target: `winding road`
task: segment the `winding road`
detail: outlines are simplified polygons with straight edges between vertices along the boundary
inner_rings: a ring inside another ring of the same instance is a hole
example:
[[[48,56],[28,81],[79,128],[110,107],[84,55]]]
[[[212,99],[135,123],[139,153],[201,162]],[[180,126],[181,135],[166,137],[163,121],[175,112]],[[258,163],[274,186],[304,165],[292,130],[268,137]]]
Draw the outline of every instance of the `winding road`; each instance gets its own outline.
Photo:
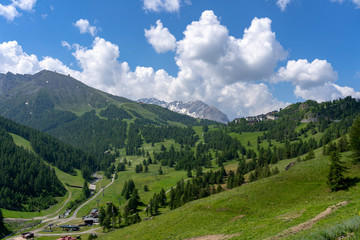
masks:
[[[59,225],[63,224],[72,220],[79,219],[79,220],[82,218],[77,218],[76,216],[80,209],[96,198],[98,197],[98,196],[101,192],[101,190],[94,195],[76,209],[70,217],[60,219],[57,214],[70,200],[71,198],[71,191],[68,198],[61,208],[59,208],[56,212],[49,214],[45,216],[32,218],[32,219],[11,218],[7,218],[5,219],[12,220],[42,220],[42,223],[46,223],[48,225],[50,224]],[[62,236],[66,233],[37,233],[44,229],[44,227],[40,227],[31,231],[31,232],[36,233],[36,236]],[[95,228],[83,232],[67,233],[65,234],[68,235],[78,235],[86,233],[93,233],[101,228]],[[107,188],[113,184],[117,173],[116,172],[113,176],[112,181],[106,186],[103,189]],[[16,235],[8,239],[14,239],[12,240],[18,239],[20,235]],[[49,217],[53,215],[56,214],[56,216],[54,217]]]

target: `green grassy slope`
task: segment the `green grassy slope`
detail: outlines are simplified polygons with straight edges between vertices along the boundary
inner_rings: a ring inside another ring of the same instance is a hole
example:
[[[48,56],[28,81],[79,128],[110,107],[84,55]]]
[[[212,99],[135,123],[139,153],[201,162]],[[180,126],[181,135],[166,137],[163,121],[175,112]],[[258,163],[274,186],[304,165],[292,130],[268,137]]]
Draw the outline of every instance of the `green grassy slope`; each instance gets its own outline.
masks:
[[[269,178],[246,184],[238,188],[231,190],[203,199],[189,203],[178,209],[163,214],[150,221],[146,221],[114,232],[103,236],[101,239],[181,239],[212,234],[238,234],[232,239],[264,239],[275,236],[284,230],[297,225],[311,219],[330,206],[346,200],[350,203],[316,223],[306,234],[312,231],[329,227],[342,220],[347,219],[359,214],[360,206],[360,184],[358,183],[347,191],[341,191],[334,193],[329,192],[326,182],[326,178],[329,162],[328,157],[320,156],[321,151],[317,150],[315,159],[297,164],[289,170]],[[359,165],[352,166],[349,160],[349,152],[343,158],[351,168],[347,176],[360,177]],[[288,238],[302,237],[305,233],[301,232]]]
[[[23,147],[23,148],[33,152],[33,150],[31,146],[31,143],[27,140],[18,135],[11,133],[9,134],[11,135],[13,139],[15,144],[19,146]]]
[[[30,218],[39,217],[54,213],[60,208],[61,208],[68,198],[70,193],[72,194],[70,201],[76,199],[81,193],[81,189],[71,187],[67,187],[68,193],[63,197],[57,198],[58,203],[54,205],[47,209],[43,210],[39,212],[29,212],[13,211],[5,209],[1,209],[5,218]],[[81,176],[80,170],[77,170],[77,176],[70,175],[62,171],[55,167],[50,166],[55,169],[56,174],[59,179],[65,186],[70,185],[82,186],[84,181]],[[31,151],[32,149],[30,142],[18,135],[10,133],[11,137],[12,136],[15,144]],[[65,210],[65,206],[60,212],[60,215]],[[45,164],[49,164],[45,162]]]

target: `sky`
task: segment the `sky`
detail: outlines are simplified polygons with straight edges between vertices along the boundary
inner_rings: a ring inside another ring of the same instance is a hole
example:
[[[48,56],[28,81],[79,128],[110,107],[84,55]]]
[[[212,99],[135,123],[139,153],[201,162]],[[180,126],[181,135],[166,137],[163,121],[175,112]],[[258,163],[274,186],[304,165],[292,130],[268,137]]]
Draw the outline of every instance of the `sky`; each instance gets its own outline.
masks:
[[[0,0],[0,73],[34,74],[44,69],[70,75],[88,85],[106,92],[134,100],[151,97],[166,101],[191,101],[200,100],[219,109],[228,115],[229,119],[255,115],[286,107],[290,104],[310,99],[320,102],[351,96],[360,99],[360,0],[166,0],[75,0]]]

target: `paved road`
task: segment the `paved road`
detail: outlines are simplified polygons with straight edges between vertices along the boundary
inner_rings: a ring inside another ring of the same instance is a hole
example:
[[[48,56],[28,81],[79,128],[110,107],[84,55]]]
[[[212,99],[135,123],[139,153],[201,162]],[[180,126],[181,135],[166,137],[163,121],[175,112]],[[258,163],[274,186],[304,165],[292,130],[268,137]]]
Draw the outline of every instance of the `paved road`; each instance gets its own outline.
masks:
[[[61,219],[57,217],[59,216],[51,217],[52,218],[48,217],[59,212],[61,208],[56,212],[48,215],[46,216],[40,217],[43,219],[37,219],[40,220],[45,219],[41,222],[46,224],[48,225],[50,224],[59,225],[63,224],[72,220],[79,219],[81,219],[76,217],[76,216],[80,209],[93,200],[102,192],[100,191],[93,196],[84,203],[77,208],[72,215],[68,218],[63,218]],[[36,233],[36,236],[62,236],[66,233],[58,233],[56,234],[50,233],[37,233],[44,229],[44,227],[40,227],[42,228],[35,229],[30,232]],[[86,233],[92,233],[101,228],[94,228],[96,229],[92,229],[82,232],[71,233],[67,233],[65,234],[68,235],[78,235]],[[116,173],[113,176],[112,180],[106,187],[105,185],[104,190],[113,184],[115,179]],[[21,235],[17,235],[10,238],[8,239],[14,240],[20,236]],[[68,194],[70,195],[66,203],[68,202],[72,194]],[[31,220],[33,219],[29,219],[27,220]],[[23,220],[25,219],[20,219]]]

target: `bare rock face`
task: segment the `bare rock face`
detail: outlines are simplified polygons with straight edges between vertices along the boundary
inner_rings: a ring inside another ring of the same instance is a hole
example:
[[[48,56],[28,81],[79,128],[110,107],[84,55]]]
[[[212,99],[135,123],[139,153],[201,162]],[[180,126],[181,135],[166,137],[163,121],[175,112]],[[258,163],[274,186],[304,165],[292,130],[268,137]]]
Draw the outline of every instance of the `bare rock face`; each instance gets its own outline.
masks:
[[[147,104],[152,104],[161,106],[175,112],[185,114],[192,117],[211,120],[223,123],[229,122],[228,116],[216,108],[208,105],[203,102],[199,101],[192,101],[188,102],[176,101],[168,103],[164,101],[159,100],[155,98],[144,98],[137,101]]]

